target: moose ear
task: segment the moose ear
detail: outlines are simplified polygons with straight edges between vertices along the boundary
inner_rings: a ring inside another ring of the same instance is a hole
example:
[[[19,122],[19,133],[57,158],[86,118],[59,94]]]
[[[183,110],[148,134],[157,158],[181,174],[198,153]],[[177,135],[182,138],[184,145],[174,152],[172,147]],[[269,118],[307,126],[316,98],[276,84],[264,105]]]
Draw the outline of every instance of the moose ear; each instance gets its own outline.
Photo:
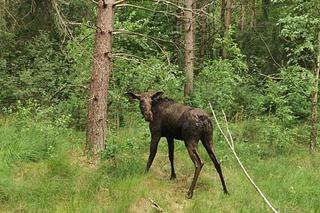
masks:
[[[158,92],[153,95],[152,96],[152,100],[154,100],[159,98],[165,93],[163,92]]]
[[[126,95],[131,99],[140,99],[140,96],[135,94],[131,92],[127,92]]]

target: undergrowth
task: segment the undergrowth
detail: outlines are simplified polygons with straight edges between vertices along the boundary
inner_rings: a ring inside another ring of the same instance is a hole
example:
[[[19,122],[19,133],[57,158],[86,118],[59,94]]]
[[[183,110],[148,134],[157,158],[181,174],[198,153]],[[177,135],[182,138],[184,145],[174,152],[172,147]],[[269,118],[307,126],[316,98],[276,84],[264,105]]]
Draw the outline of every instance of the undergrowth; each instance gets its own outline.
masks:
[[[107,148],[102,154],[102,160],[98,167],[91,166],[83,155],[84,132],[69,129],[61,119],[59,124],[39,118],[38,113],[18,112],[21,114],[1,116],[0,121],[0,212],[156,212],[150,200],[154,200],[166,212],[269,212],[266,206],[243,175],[222,137],[215,131],[215,150],[220,160],[230,193],[229,197],[224,195],[219,179],[210,160],[203,147],[199,144],[199,153],[205,163],[192,200],[186,199],[185,195],[194,172],[194,167],[182,142],[176,141],[175,152],[175,161],[177,180],[169,181],[170,166],[167,154],[167,145],[165,139],[160,142],[157,155],[150,172],[145,174],[145,166],[149,148],[149,132],[146,124],[133,123],[116,131],[111,129],[108,134]],[[273,204],[283,212],[320,212],[319,183],[320,153],[308,154],[306,143],[307,128],[302,124],[287,130],[270,118],[259,118],[231,124],[230,128],[235,140],[236,150],[252,177],[270,199]]]

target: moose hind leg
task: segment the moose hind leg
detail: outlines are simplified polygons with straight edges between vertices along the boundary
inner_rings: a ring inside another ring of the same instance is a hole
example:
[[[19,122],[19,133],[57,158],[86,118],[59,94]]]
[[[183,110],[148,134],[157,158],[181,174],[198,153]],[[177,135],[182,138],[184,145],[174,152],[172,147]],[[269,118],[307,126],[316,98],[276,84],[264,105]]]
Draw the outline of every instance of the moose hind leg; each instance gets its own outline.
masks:
[[[195,166],[195,170],[193,179],[191,185],[187,194],[187,198],[190,199],[192,198],[194,189],[201,170],[203,166],[203,163],[202,163],[200,158],[197,152],[196,147],[196,142],[194,141],[190,143],[186,143],[186,145],[189,155]]]
[[[219,175],[223,189],[225,194],[229,194],[229,192],[228,192],[224,178],[220,164],[214,153],[212,146],[212,141],[210,140],[202,140],[202,142],[212,161]]]

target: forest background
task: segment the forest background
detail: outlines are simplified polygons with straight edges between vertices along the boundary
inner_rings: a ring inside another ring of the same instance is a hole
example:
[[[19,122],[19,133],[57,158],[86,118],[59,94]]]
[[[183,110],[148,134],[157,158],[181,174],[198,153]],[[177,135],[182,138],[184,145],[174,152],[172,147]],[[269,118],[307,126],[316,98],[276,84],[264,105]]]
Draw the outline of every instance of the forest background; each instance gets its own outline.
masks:
[[[169,182],[169,167],[166,144],[162,143],[150,174],[144,175],[144,169],[149,147],[149,136],[147,124],[143,122],[137,104],[131,103],[125,95],[126,92],[161,91],[178,102],[205,109],[210,113],[208,103],[212,103],[219,116],[222,109],[226,112],[237,151],[254,178],[270,198],[276,207],[285,212],[320,212],[319,198],[320,156],[316,148],[318,128],[318,84],[320,61],[320,0],[258,0],[186,1],[178,0],[140,1],[136,0],[120,1],[115,6],[112,41],[112,69],[109,74],[106,145],[99,156],[101,163],[93,167],[84,155],[90,82],[96,33],[100,27],[96,25],[97,7],[96,1],[80,0],[0,0],[0,142],[0,212],[24,211],[31,212],[38,211],[146,212],[155,211],[149,199],[155,200],[166,212],[212,212],[212,208],[219,212],[258,212],[269,211],[261,199],[246,182],[223,138],[215,130],[215,146],[230,188],[230,196],[224,196],[215,173],[205,152],[200,150],[206,164],[193,200],[186,200],[184,194],[193,172],[193,166],[182,143],[176,142],[177,180]],[[191,48],[185,35],[191,30]],[[186,19],[186,15],[191,15],[192,19]]]

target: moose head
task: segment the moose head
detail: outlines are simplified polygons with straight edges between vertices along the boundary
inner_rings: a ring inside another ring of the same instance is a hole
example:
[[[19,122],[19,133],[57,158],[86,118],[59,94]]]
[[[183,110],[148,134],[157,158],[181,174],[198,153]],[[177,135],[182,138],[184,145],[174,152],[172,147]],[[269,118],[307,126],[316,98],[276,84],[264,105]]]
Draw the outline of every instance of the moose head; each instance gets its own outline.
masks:
[[[153,94],[148,92],[145,92],[141,94],[135,94],[131,92],[128,92],[127,95],[132,99],[136,99],[140,101],[140,104],[139,104],[141,112],[144,118],[147,122],[151,122],[153,120],[152,105],[152,101],[157,99],[161,97],[164,93],[162,92],[157,92]]]

